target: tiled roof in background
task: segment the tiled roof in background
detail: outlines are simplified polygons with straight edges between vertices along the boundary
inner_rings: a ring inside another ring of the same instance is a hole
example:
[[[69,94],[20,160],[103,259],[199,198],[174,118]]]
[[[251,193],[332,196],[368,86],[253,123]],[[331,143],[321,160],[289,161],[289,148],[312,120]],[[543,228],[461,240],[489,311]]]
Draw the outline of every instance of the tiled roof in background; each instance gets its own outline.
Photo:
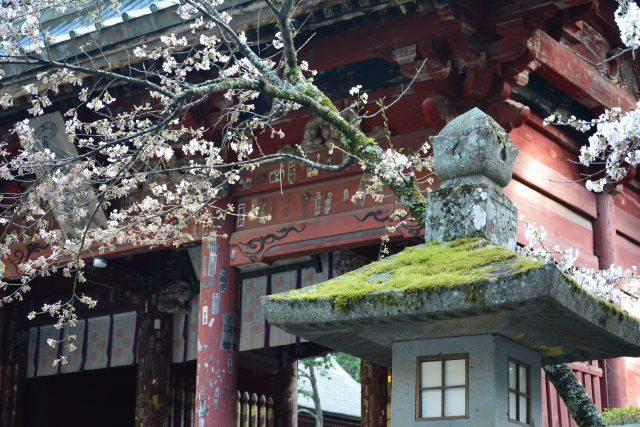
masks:
[[[323,412],[349,417],[361,418],[361,385],[346,372],[337,362],[333,361],[333,367],[327,371],[327,375],[322,376],[317,373],[318,369],[316,369],[316,375],[318,391]],[[313,411],[315,407],[313,400],[299,393],[298,396],[298,406],[306,408]],[[299,388],[311,389],[310,383],[307,379],[299,376]],[[299,369],[303,369],[302,365],[299,365]]]

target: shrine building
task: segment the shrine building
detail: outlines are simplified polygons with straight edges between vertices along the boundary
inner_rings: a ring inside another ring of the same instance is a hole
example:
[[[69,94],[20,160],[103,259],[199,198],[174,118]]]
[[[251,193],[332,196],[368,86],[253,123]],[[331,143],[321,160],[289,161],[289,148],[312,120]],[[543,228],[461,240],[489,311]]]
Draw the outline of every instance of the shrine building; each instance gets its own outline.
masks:
[[[178,247],[119,246],[102,254],[86,253],[86,280],[77,290],[99,300],[96,308],[77,311],[80,321],[74,329],[77,348],[66,365],[52,365],[63,349],[48,347],[47,340],[64,336],[45,315],[28,321],[27,313],[70,296],[72,280],[59,274],[35,279],[24,300],[0,307],[0,427],[114,426],[161,427],[235,427],[239,402],[272,410],[274,426],[289,427],[314,425],[297,411],[297,361],[348,347],[347,342],[327,340],[317,344],[269,324],[260,305],[261,297],[316,285],[378,260],[382,235],[398,202],[386,188],[384,202],[352,196],[367,185],[370,176],[356,164],[341,172],[326,172],[293,162],[263,165],[243,175],[216,204],[233,204],[240,214],[255,208],[270,222],[229,217],[216,223],[229,238],[201,244],[211,230],[191,224],[188,230],[194,241]],[[362,130],[384,147],[415,151],[458,116],[477,108],[503,127],[519,152],[505,194],[527,221],[546,227],[549,244],[580,250],[578,262],[594,268],[640,265],[640,176],[634,169],[618,184],[597,195],[585,189],[578,155],[588,136],[568,127],[543,126],[544,119],[551,114],[591,119],[614,107],[632,110],[640,99],[640,62],[629,53],[595,66],[623,48],[613,15],[618,3],[608,0],[303,0],[294,13],[298,25],[299,59],[318,72],[313,81],[341,109],[353,101],[348,89],[361,84],[373,110],[377,100],[395,104],[386,110],[388,131],[381,115],[362,120]],[[99,30],[77,22],[73,11],[48,14],[42,24],[52,38],[52,55],[59,61],[100,53],[96,65],[130,73],[131,50],[138,45],[159,46],[161,35],[191,36],[190,29],[176,12],[178,0],[124,0],[116,17],[104,22]],[[595,345],[570,365],[599,409],[640,405],[640,358],[607,358]],[[11,128],[24,119],[63,126],[61,114],[79,104],[77,88],[65,84],[41,117],[30,117],[31,98],[23,89],[37,71],[0,64],[5,73],[0,90],[17,96],[14,106],[0,110],[0,135],[12,154],[22,148]],[[296,145],[322,163],[343,163],[343,153],[327,150],[336,133],[307,110],[298,110],[273,125],[284,131],[284,139],[261,135],[257,141],[264,153],[288,152]],[[393,417],[391,392],[394,376],[389,361],[373,351],[361,359],[361,427],[390,427]],[[230,24],[244,33],[257,52],[268,57],[275,52],[268,45],[276,34],[275,17],[256,0],[228,1],[219,6],[235,17]],[[543,373],[538,370],[540,400],[534,402],[542,427],[568,427],[574,424],[565,405]],[[182,121],[185,126],[206,127],[208,137],[219,142],[222,130],[216,127],[224,100],[222,92],[189,111]],[[47,243],[36,239],[14,246],[2,272],[4,280],[19,282],[19,264],[47,253]],[[425,226],[408,219],[390,235],[389,251],[394,254],[425,242]],[[154,102],[146,90],[116,83],[109,88],[116,101],[108,107],[115,113]],[[341,427],[359,425],[354,416],[335,416],[324,424]],[[25,191],[17,181],[1,181],[0,193]],[[123,208],[147,194],[141,189],[112,208]],[[187,78],[196,83],[214,77],[213,73],[195,71]],[[518,221],[514,245],[525,245],[524,225]],[[96,113],[79,108],[80,120],[93,121]],[[556,360],[551,348],[549,353],[530,360]],[[335,333],[335,340],[352,340],[348,334]],[[256,110],[270,108],[258,98]],[[415,422],[429,427],[429,419]],[[432,190],[442,184],[436,177]]]

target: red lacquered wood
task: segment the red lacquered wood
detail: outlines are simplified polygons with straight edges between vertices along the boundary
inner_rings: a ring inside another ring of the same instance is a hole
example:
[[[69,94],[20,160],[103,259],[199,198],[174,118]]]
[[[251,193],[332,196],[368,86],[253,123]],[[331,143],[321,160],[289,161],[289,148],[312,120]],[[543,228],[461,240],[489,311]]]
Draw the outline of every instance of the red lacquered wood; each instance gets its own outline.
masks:
[[[541,370],[541,386],[542,408],[542,427],[550,427],[549,420],[549,413],[548,396],[547,383],[546,376],[544,370]]]

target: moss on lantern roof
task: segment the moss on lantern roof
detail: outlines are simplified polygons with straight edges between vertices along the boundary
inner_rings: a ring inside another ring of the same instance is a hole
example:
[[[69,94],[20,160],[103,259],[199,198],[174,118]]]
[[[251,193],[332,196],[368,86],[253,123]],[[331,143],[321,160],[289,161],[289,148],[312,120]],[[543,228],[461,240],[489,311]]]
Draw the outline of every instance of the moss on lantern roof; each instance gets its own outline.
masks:
[[[281,294],[273,295],[269,298],[312,301],[323,299],[333,302],[339,309],[344,310],[348,308],[349,303],[363,299],[367,294],[386,291],[400,291],[408,293],[449,288],[459,285],[483,282],[506,275],[515,276],[540,267],[545,264],[520,257],[513,251],[493,245],[479,238],[466,238],[444,244],[437,242],[407,248],[398,254],[366,266],[321,284]],[[478,296],[471,292],[466,297],[472,301]]]

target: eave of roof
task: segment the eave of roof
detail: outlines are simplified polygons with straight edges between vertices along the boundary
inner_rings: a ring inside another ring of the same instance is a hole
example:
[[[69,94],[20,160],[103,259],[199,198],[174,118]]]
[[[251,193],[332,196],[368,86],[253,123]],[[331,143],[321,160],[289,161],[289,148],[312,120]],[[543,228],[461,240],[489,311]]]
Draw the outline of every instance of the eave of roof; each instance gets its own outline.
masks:
[[[48,34],[52,39],[50,47],[50,59],[61,61],[78,56],[82,56],[88,52],[109,47],[137,37],[142,36],[173,27],[184,25],[187,21],[183,20],[177,12],[179,0],[125,0],[117,12],[109,7],[101,14],[104,20],[97,25],[87,25],[79,20],[77,15],[74,11],[64,14],[50,14],[42,24]],[[26,70],[24,65],[5,64],[0,66],[5,72],[5,78],[17,75]],[[217,8],[221,11],[252,2],[254,0],[226,0]]]

